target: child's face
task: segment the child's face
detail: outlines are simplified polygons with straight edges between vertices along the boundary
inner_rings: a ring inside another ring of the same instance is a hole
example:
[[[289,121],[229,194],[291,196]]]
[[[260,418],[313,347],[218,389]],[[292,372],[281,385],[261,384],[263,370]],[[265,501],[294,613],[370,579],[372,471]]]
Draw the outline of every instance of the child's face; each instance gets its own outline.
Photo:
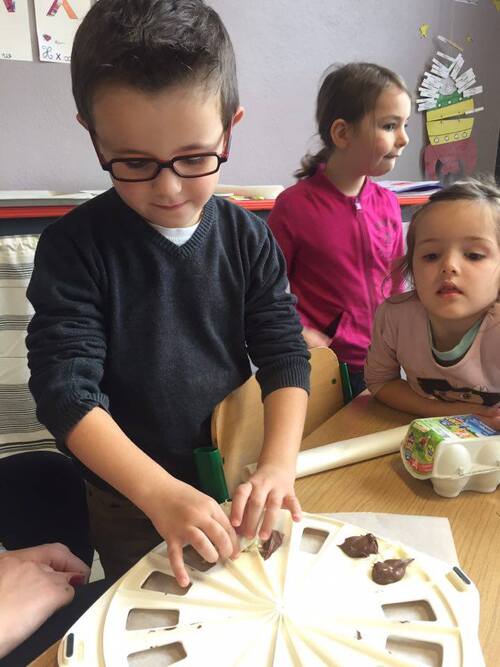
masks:
[[[389,172],[394,168],[396,160],[402,153],[409,140],[405,128],[411,112],[411,103],[407,93],[393,86],[384,89],[378,97],[374,111],[365,115],[359,124],[352,129],[352,135],[349,147],[349,158],[352,165],[357,167],[360,176],[381,176]]]
[[[178,156],[207,152],[222,152],[225,140],[221,118],[219,95],[206,92],[195,86],[175,87],[152,93],[146,93],[131,87],[115,85],[97,90],[93,106],[94,134],[97,147],[106,162],[114,158],[145,157],[166,161]],[[123,200],[135,211],[145,219],[154,224],[167,227],[187,227],[198,222],[205,204],[213,193],[219,177],[218,173],[196,178],[181,178],[168,168],[164,168],[154,180],[139,182],[125,182],[112,179],[115,189]]]
[[[458,200],[433,204],[416,222],[415,245],[412,264],[415,286],[420,300],[428,312],[432,324],[443,327],[458,326],[465,333],[496,300],[500,289],[500,253],[494,211],[491,206],[477,202]]]

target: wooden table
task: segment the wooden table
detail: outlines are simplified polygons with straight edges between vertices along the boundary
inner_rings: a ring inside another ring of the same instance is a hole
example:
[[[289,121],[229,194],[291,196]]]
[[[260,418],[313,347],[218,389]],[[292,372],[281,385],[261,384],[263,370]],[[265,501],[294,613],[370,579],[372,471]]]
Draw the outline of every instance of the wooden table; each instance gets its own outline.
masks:
[[[472,579],[478,588],[481,596],[480,639],[487,667],[495,667],[499,664],[500,648],[500,618],[497,611],[500,607],[500,509],[499,492],[485,494],[466,492],[453,499],[442,498],[434,493],[430,482],[419,481],[411,477],[404,469],[398,453],[297,480],[296,489],[304,510],[308,512],[374,512],[447,517],[450,522],[461,567]],[[410,416],[387,408],[368,396],[362,395],[338,412],[304,442],[305,447],[310,442],[323,444],[403,425],[411,420]],[[57,644],[32,663],[32,667],[57,667]]]
[[[304,510],[310,512],[370,512],[436,516],[446,517],[450,522],[460,565],[476,584],[481,597],[480,640],[487,667],[496,667],[500,662],[500,490],[487,494],[464,492],[454,499],[440,497],[434,493],[431,482],[414,479],[405,471],[399,453],[296,480],[296,490]],[[410,420],[408,415],[388,408],[366,395],[362,395],[340,411],[307,439],[324,444],[406,424]]]

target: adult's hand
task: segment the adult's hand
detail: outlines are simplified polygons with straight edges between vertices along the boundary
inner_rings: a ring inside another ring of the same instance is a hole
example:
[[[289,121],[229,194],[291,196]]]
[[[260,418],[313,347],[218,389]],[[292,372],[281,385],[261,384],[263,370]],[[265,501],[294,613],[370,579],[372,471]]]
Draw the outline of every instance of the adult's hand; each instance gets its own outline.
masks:
[[[46,565],[58,572],[70,572],[74,575],[79,577],[79,580],[75,579],[76,585],[87,583],[90,572],[89,567],[80,559],[71,552],[65,545],[58,543],[51,543],[28,548],[4,552],[0,554],[0,563],[4,557],[16,557],[18,560],[35,562]]]
[[[83,583],[83,576],[81,572],[69,571],[58,572],[45,563],[18,558],[15,551],[3,553],[0,562],[0,658],[6,655],[38,629],[55,611],[72,600],[75,593],[72,583]]]
[[[62,545],[55,544],[3,553],[0,558],[0,657],[5,656],[34,632],[59,608],[69,603],[74,597],[74,586],[83,584],[89,575],[87,566]]]

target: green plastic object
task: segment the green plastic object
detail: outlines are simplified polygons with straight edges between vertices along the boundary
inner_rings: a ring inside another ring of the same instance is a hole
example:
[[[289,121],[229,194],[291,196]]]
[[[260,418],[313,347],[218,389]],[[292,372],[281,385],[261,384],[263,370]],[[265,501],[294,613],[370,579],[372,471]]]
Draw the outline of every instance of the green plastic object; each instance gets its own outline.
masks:
[[[340,362],[340,369],[342,384],[344,403],[345,405],[349,403],[353,398],[352,390],[350,382],[349,374],[347,364],[344,362]]]
[[[210,447],[201,447],[194,450],[194,457],[202,491],[213,498],[220,503],[230,500],[229,494],[223,468],[223,461],[219,449]]]

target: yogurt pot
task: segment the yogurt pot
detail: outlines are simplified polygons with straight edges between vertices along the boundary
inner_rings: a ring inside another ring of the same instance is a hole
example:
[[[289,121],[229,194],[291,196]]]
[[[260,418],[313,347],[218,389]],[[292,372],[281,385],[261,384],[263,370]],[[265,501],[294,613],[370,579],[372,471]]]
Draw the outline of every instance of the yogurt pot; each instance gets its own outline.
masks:
[[[430,479],[436,494],[447,497],[455,497],[465,490],[477,491],[486,493],[495,491],[500,482],[500,432],[493,430],[476,417],[471,415],[415,419],[410,425],[406,436],[401,446],[401,456],[406,470],[416,479]]]

